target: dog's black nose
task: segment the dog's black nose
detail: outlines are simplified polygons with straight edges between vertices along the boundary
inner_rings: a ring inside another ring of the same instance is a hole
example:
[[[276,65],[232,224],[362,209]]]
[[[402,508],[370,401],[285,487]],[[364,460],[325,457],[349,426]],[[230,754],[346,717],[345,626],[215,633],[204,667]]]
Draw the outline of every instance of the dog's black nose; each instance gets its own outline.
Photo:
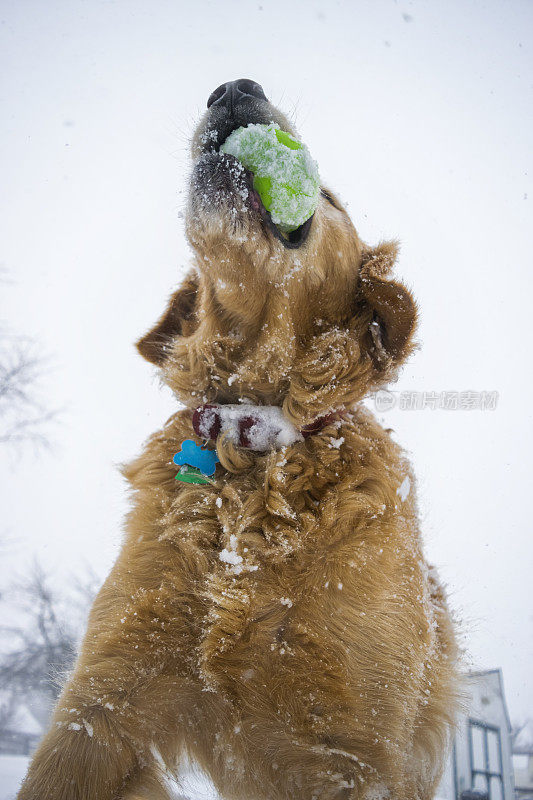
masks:
[[[261,86],[257,83],[249,79],[239,79],[234,81],[224,83],[212,92],[207,102],[207,108],[214,106],[225,107],[230,114],[237,102],[244,98],[253,98],[268,101]]]

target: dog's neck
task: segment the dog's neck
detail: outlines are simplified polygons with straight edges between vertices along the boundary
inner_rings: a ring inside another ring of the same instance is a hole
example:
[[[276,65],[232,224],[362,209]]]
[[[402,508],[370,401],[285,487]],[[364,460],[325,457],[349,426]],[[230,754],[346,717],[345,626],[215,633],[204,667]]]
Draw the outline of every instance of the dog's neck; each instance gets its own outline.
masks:
[[[290,373],[295,360],[298,342],[309,335],[314,324],[312,303],[303,301],[300,297],[299,287],[288,281],[281,284],[256,277],[251,284],[220,278],[213,279],[208,275],[204,277],[204,290],[203,337],[214,341],[219,337],[235,337],[235,341],[240,343],[241,361],[235,364],[235,373],[257,375],[259,383],[265,383],[274,387],[284,380]]]
[[[288,270],[282,281],[252,270],[248,262],[236,265],[221,254],[219,271],[214,263],[207,262],[201,268],[197,259],[196,302],[194,313],[197,324],[187,336],[175,339],[165,369],[169,386],[188,407],[193,409],[200,403],[214,402],[235,404],[245,402],[283,407],[288,417],[299,429],[335,408],[358,402],[364,394],[372,366],[369,358],[360,363],[360,347],[358,339],[348,328],[356,293],[357,270],[345,274],[338,266],[328,267],[329,280],[307,264],[298,271]],[[357,364],[356,380],[339,380],[346,372],[347,364]]]
[[[344,312],[349,317],[349,310],[355,290],[355,276],[333,282],[334,289],[303,267],[290,271],[279,280],[258,273],[247,267],[236,279],[234,269],[220,277],[207,270],[202,273],[204,312],[202,316],[206,328],[203,333],[209,338],[235,336],[244,344],[241,350],[243,361],[236,365],[237,372],[257,372],[259,379],[274,386],[290,375],[301,343],[310,340],[322,326],[327,329],[329,320],[337,320]]]

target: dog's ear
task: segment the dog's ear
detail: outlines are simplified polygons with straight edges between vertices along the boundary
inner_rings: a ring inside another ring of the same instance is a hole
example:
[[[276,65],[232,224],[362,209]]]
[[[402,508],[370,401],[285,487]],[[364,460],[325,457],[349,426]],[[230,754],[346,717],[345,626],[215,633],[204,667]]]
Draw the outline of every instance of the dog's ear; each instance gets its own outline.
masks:
[[[153,364],[161,366],[167,357],[173,339],[177,336],[190,336],[196,328],[198,323],[196,313],[198,290],[198,281],[195,275],[189,275],[180,287],[171,297],[167,309],[155,326],[143,337],[137,343],[137,349],[144,358]]]
[[[397,257],[398,247],[397,242],[385,242],[372,249],[364,249],[359,276],[360,298],[364,310],[363,317],[366,329],[364,337],[369,351],[378,370],[385,370],[393,366],[401,364],[414,349],[413,338],[417,321],[417,308],[416,303],[408,289],[399,282],[391,280],[386,277],[391,270]]]

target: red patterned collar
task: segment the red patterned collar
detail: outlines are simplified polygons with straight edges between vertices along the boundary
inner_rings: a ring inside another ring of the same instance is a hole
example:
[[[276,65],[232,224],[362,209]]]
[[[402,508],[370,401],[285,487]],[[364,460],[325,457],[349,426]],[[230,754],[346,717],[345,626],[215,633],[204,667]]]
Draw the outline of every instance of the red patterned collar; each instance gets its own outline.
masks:
[[[303,440],[320,431],[337,416],[337,411],[316,418],[313,422],[301,429],[296,428],[285,416],[281,408],[276,406],[263,406],[248,404],[206,404],[193,411],[192,418],[193,427],[198,438],[205,440],[215,440],[222,431],[237,446],[261,452],[289,445],[295,442]]]

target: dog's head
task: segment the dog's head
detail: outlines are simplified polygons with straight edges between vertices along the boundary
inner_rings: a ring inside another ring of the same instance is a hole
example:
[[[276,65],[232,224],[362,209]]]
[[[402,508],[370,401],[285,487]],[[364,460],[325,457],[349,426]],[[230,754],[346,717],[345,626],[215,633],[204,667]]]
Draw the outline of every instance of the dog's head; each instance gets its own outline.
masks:
[[[384,243],[373,249],[363,245],[345,209],[332,192],[323,186],[315,214],[292,234],[284,235],[276,226],[252,186],[252,176],[234,157],[220,152],[220,147],[234,129],[253,123],[277,123],[283,130],[296,134],[292,125],[280,111],[269,103],[258,83],[243,79],[221,85],[210,95],[207,111],[198,126],[192,141],[193,166],[186,219],[186,232],[195,255],[195,268],[173,296],[163,318],[138,344],[142,356],[161,367],[164,379],[189,407],[206,402],[237,402],[241,400],[282,405],[290,418],[301,425],[340,406],[352,404],[393,378],[397,369],[411,351],[416,318],[416,306],[407,288],[387,278],[397,255],[396,243]]]

